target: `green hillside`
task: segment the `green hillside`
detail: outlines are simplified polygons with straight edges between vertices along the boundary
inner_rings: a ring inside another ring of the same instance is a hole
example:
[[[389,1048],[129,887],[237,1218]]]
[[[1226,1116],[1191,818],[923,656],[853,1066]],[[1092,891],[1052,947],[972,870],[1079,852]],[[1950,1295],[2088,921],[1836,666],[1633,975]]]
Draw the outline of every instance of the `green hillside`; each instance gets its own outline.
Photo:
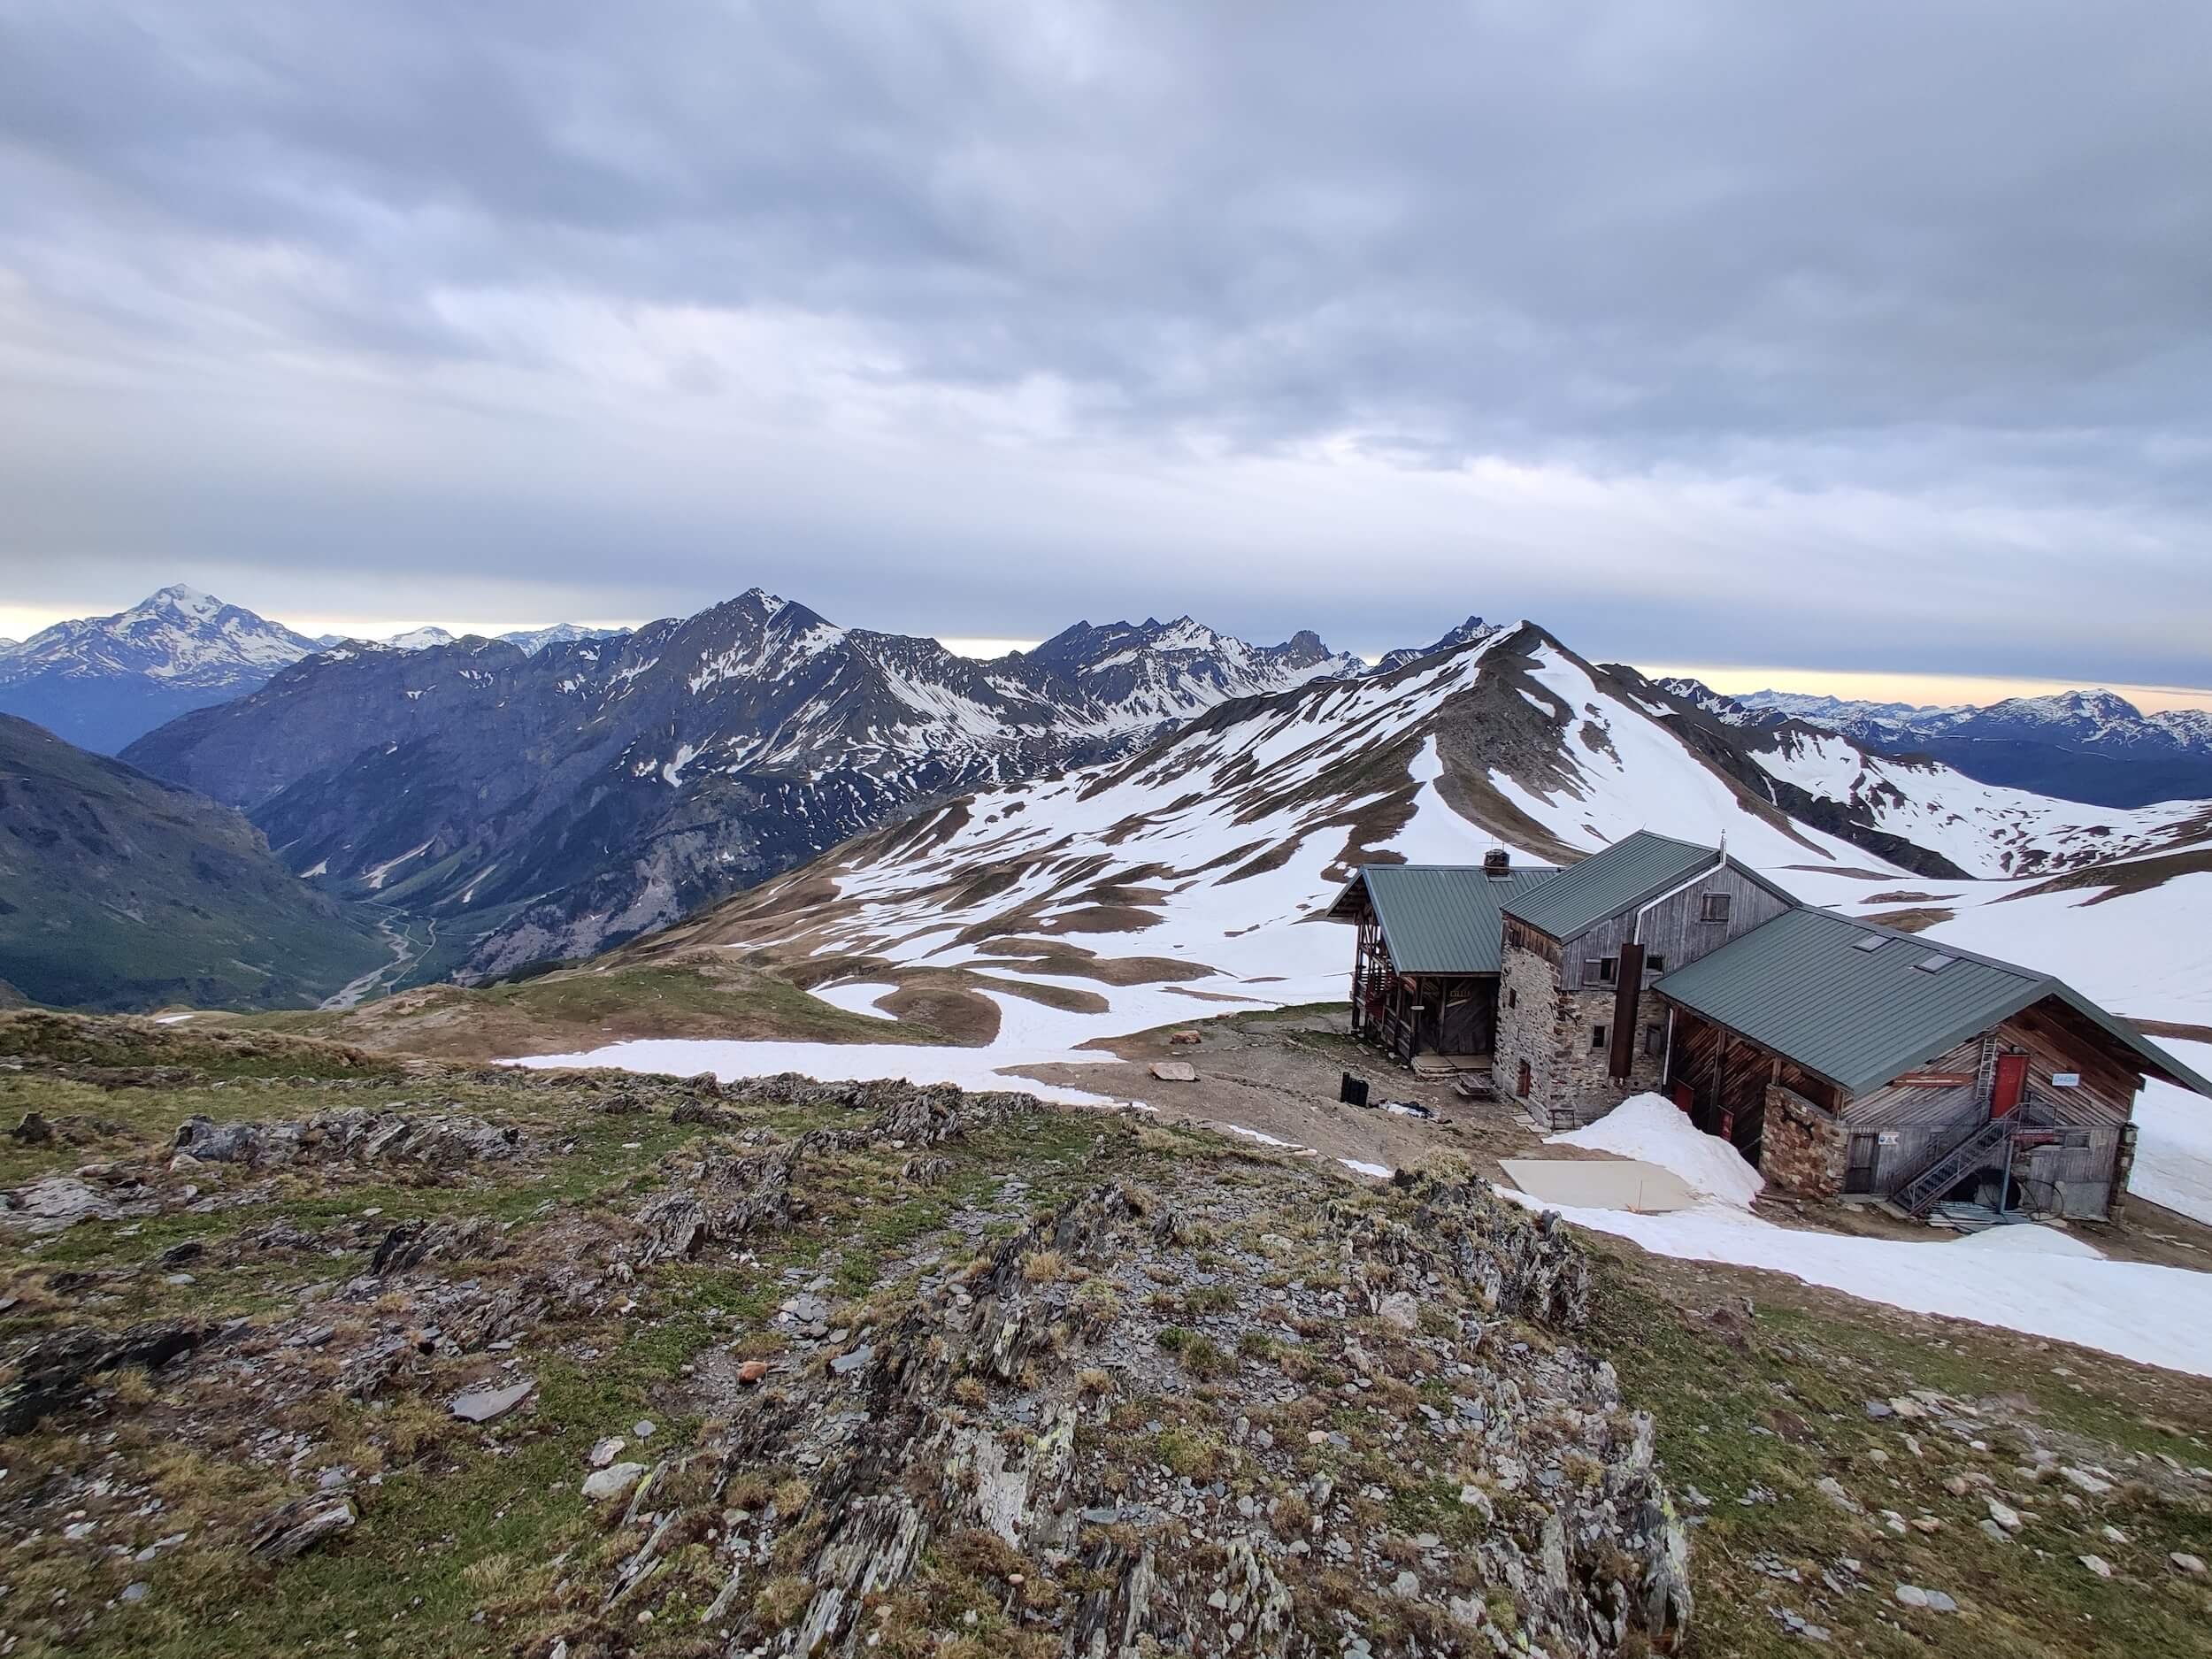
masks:
[[[390,957],[366,914],[335,903],[291,876],[243,817],[204,798],[74,747],[27,722],[0,715],[0,980],[35,1002],[123,1011],[178,1002],[210,1007],[269,1008],[309,1005]]]

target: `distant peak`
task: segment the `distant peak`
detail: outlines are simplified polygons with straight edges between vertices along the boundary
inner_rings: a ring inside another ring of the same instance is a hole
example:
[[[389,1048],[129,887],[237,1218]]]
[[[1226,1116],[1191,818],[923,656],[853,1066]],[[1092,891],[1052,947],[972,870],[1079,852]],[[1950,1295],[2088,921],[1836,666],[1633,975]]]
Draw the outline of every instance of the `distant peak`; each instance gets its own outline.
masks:
[[[186,584],[178,583],[164,587],[141,603],[138,609],[168,609],[196,616],[211,616],[226,608],[224,603]]]

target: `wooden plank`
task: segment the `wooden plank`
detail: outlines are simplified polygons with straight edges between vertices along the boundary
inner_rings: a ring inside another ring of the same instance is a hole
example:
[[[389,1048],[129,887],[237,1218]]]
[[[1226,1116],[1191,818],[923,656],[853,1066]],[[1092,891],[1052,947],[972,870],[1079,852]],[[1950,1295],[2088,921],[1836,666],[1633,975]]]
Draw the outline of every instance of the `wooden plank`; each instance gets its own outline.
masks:
[[[1625,1079],[1632,1071],[1637,1034],[1638,1014],[1643,976],[1644,949],[1639,942],[1628,941],[1619,947],[1618,970],[1608,1073],[1616,1079]]]

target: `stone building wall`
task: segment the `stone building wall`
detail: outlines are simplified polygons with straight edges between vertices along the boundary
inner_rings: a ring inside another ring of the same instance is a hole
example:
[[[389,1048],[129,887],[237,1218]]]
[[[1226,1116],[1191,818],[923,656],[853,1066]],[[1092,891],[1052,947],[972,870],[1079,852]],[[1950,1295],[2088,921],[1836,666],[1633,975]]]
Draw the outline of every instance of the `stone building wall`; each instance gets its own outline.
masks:
[[[1493,1078],[1502,1094],[1523,1105],[1538,1121],[1559,1131],[1594,1122],[1630,1094],[1660,1088],[1664,1063],[1663,1041],[1655,1053],[1647,1054],[1641,1023],[1663,1025],[1664,1018],[1646,998],[1635,1041],[1630,1078],[1624,1084],[1609,1077],[1609,1034],[1616,1009],[1613,988],[1571,991],[1562,988],[1557,968],[1533,951],[1509,944],[1503,953]],[[1525,1094],[1519,1090],[1520,1067],[1526,1062],[1531,1081]],[[1609,1042],[1593,1047],[1593,1029],[1606,1026]]]
[[[1768,1085],[1759,1168],[1770,1186],[1804,1196],[1830,1199],[1840,1194],[1847,1171],[1848,1133],[1835,1117],[1778,1083]]]

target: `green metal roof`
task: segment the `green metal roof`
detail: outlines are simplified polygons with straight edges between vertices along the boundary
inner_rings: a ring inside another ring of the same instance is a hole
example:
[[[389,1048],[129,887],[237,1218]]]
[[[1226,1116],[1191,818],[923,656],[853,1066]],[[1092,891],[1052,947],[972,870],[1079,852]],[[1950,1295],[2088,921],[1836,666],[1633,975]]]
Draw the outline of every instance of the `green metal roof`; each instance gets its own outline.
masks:
[[[1660,895],[1701,869],[1718,866],[1721,855],[1716,850],[1640,830],[1557,873],[1525,896],[1517,897],[1504,907],[1507,913],[1560,941],[1570,940],[1597,922]]]
[[[2047,997],[2058,998],[2136,1054],[2147,1071],[2200,1094],[2212,1095],[2212,1084],[2058,979],[2016,965],[1956,950],[1937,941],[1814,910],[1796,908],[1656,982],[1663,995],[1856,1094],[1878,1087]],[[1939,972],[1928,972],[1918,964],[1936,956],[1950,959]]]
[[[1475,866],[1378,864],[1364,866],[1332,906],[1328,915],[1341,919],[1352,914],[1351,902],[1363,887],[1379,922],[1395,968],[1405,973],[1475,974],[1501,972],[1502,906],[1558,873],[1543,867],[1518,867],[1495,877]]]

